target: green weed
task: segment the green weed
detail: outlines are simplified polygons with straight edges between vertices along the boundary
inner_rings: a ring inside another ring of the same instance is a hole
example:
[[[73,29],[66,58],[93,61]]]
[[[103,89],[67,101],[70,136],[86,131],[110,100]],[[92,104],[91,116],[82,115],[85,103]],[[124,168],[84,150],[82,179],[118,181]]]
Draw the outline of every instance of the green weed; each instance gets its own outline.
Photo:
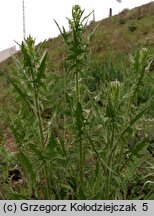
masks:
[[[88,57],[89,55],[90,44],[94,31],[89,34],[86,30],[87,19],[89,15],[84,17],[84,10],[81,10],[80,6],[77,5],[72,8],[72,18],[68,20],[70,28],[69,32],[62,28],[56,23],[59,29],[65,45],[65,53],[62,73],[56,74],[48,69],[48,53],[44,51],[45,43],[35,46],[35,40],[30,36],[20,45],[21,57],[13,57],[16,65],[16,69],[13,74],[2,72],[6,78],[12,85],[15,91],[12,95],[15,95],[18,109],[11,115],[11,127],[17,146],[17,151],[16,155],[22,181],[15,189],[11,181],[7,184],[2,183],[7,195],[1,198],[16,199],[112,199],[151,199],[153,196],[153,189],[148,186],[153,184],[153,165],[151,161],[151,156],[148,150],[151,147],[149,137],[151,136],[148,129],[148,135],[144,126],[149,124],[148,119],[152,117],[153,95],[152,75],[149,70],[152,58],[147,49],[139,49],[126,61],[113,62],[112,58],[108,58],[105,63],[92,65]],[[6,178],[4,170],[2,179]]]

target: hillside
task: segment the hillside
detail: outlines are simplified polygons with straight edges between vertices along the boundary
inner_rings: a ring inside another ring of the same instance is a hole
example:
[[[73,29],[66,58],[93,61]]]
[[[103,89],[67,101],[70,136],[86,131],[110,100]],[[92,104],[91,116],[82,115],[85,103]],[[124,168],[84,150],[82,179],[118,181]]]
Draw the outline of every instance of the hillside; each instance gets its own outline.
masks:
[[[94,35],[91,45],[91,61],[95,60],[99,61],[103,59],[103,57],[111,53],[115,55],[115,56],[120,55],[126,55],[131,52],[138,47],[145,47],[149,48],[154,53],[154,2],[135,8],[131,10],[125,9],[119,14],[115,16],[102,20],[98,22],[92,22],[87,28],[90,33],[95,27],[99,23],[100,23]],[[49,68],[54,70],[61,69],[62,62],[63,56],[63,42],[61,36],[56,37],[58,38],[53,38],[48,40],[46,44],[47,50],[49,54]],[[12,60],[8,59],[7,61],[1,64],[1,70],[8,71],[12,66]]]
[[[98,22],[91,22],[91,24],[87,26],[87,31],[92,32],[95,27],[99,24],[92,39],[90,51],[89,55],[92,62],[96,62],[101,64],[105,58],[111,55],[115,59],[122,56],[124,57],[135,50],[138,47],[146,47],[150,49],[153,54],[154,52],[154,2],[129,10],[125,9],[119,14],[115,16],[102,20]],[[46,48],[49,55],[48,66],[48,70],[51,71],[61,73],[63,70],[62,66],[64,53],[64,44],[61,36],[60,35],[56,38],[49,39],[46,43]],[[12,103],[9,92],[10,92],[9,84],[0,73],[0,99],[1,109],[7,110],[11,106],[5,104]],[[12,58],[10,58],[0,64],[0,69],[5,72],[8,73],[15,69],[15,65],[12,60]],[[20,52],[17,54],[20,55]]]
[[[119,14],[115,16],[102,20],[98,22],[91,22],[91,24],[87,26],[87,31],[92,32],[94,28],[98,25],[92,40],[89,54],[91,62],[96,62],[101,64],[106,57],[111,56],[116,59],[123,56],[124,57],[129,55],[127,54],[132,52],[138,47],[145,47],[149,48],[152,53],[154,53],[154,2],[135,8],[131,10],[125,9]],[[51,71],[61,73],[63,70],[62,66],[64,50],[64,44],[61,36],[60,35],[56,38],[49,39],[46,43],[46,48],[49,55],[48,70]],[[10,94],[9,95],[10,88],[8,88],[9,83],[5,80],[0,73],[0,104],[6,109],[5,103],[9,103],[10,99],[9,100]],[[15,65],[12,60],[12,58],[10,58],[0,64],[0,69],[7,73],[11,72],[15,67]],[[17,54],[20,55],[20,52]]]
[[[135,8],[131,10],[125,10],[118,15],[103,20],[98,22],[92,22],[87,28],[90,33],[95,28],[99,22],[100,23],[94,35],[91,45],[90,56],[92,61],[100,61],[106,56],[111,53],[116,55],[126,55],[134,50],[138,47],[145,47],[149,48],[154,53],[154,2],[151,3],[147,4],[140,7]],[[55,69],[61,68],[61,62],[63,55],[63,42],[60,35],[58,38],[48,40],[47,46],[49,54],[50,62],[50,66]],[[57,66],[57,62],[59,63]]]

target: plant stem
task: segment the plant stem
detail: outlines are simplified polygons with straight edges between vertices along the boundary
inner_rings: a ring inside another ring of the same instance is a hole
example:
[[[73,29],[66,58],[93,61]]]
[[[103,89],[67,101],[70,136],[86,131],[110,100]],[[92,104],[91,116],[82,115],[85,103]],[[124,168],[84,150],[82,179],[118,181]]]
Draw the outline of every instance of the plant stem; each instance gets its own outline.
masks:
[[[51,183],[50,176],[48,176],[48,168],[47,164],[44,164],[44,170],[47,183],[47,199],[51,199],[51,190],[50,192],[51,188]]]
[[[83,165],[83,149],[82,140],[80,136],[80,140],[79,143],[80,141],[79,146],[79,153],[80,161],[79,159],[80,167],[80,181],[82,187],[83,185],[83,172],[84,174]]]
[[[80,92],[79,79],[79,75],[78,71],[76,71],[75,76],[76,92],[76,106],[77,108],[79,101],[80,103]]]
[[[83,162],[83,148],[81,134],[78,136],[80,136],[79,139],[79,164],[80,176],[80,180],[81,188],[83,188],[83,175],[84,171]],[[75,76],[76,92],[76,109],[78,109],[78,105],[80,102],[80,92],[79,77],[79,73],[77,69],[76,70]]]
[[[43,126],[41,116],[39,102],[38,93],[38,89],[35,83],[35,80],[33,71],[33,69],[31,73],[33,86],[34,93],[34,97],[35,109],[36,115],[38,120],[40,136],[41,143],[41,147],[44,148],[44,139],[43,130]]]
[[[37,87],[34,82],[34,76],[32,75],[33,82],[34,94],[35,109],[37,118],[38,120],[39,132],[40,134],[41,146],[40,146],[43,150],[45,147],[44,137],[43,130],[43,125],[41,117],[40,107],[39,104],[38,91]],[[51,184],[50,177],[48,175],[48,169],[47,164],[44,164],[44,172],[45,178],[47,182],[47,198],[50,199],[51,197],[51,191],[50,193]]]
[[[38,120],[40,135],[41,143],[41,147],[44,148],[44,141],[43,128],[41,116],[39,104],[38,95],[36,91],[34,97],[35,99],[36,113]]]
[[[43,128],[41,116],[39,104],[39,101],[37,92],[36,91],[35,98],[36,112],[38,120],[40,134],[41,142],[41,146],[43,150],[45,148],[44,137],[43,132]],[[50,176],[48,176],[48,169],[47,164],[44,164],[44,172],[47,183],[47,198],[50,199],[51,199],[51,183]]]

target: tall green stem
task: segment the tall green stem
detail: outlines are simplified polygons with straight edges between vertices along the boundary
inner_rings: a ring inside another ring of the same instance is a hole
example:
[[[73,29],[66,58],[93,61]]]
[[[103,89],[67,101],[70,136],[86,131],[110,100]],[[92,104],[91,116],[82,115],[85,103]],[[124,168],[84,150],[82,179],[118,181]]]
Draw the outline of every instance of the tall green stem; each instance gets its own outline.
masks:
[[[32,72],[33,87],[34,89],[34,96],[35,108],[36,114],[38,121],[39,132],[40,134],[41,146],[40,146],[43,150],[45,147],[44,137],[43,130],[43,125],[41,117],[41,115],[39,103],[38,92],[37,85],[36,87],[34,80],[34,76]],[[47,183],[47,198],[49,199],[51,198],[51,194],[50,190],[51,186],[50,176],[48,176],[48,169],[47,164],[44,164],[44,173]]]
[[[33,87],[34,93],[34,97],[35,109],[36,115],[38,120],[40,137],[41,142],[41,146],[43,149],[44,145],[44,139],[43,130],[43,126],[41,116],[39,103],[38,92],[37,85],[36,87],[34,75],[33,71],[31,72]]]
[[[81,105],[80,96],[80,81],[79,79],[81,74],[81,70],[84,71],[87,64],[87,58],[89,39],[85,40],[85,21],[88,17],[90,14],[86,17],[82,18],[84,10],[81,10],[80,6],[79,5],[75,5],[72,9],[72,19],[68,19],[69,23],[70,30],[68,34],[65,28],[61,29],[57,23],[56,21],[56,23],[64,40],[66,47],[67,56],[65,60],[68,64],[68,69],[67,69],[70,74],[73,72],[73,76],[75,83],[75,98],[73,106],[74,107],[77,114],[75,119],[77,123],[77,132],[76,136],[77,142],[77,150],[78,156],[77,156],[79,161],[78,164],[79,174],[80,188],[83,189],[84,171],[84,151],[82,137],[82,133],[84,122],[82,110],[80,110],[80,108],[82,109]]]
[[[79,79],[79,75],[78,70],[75,75],[75,79],[76,89],[76,106],[77,108],[79,101],[80,103],[80,92]]]
[[[80,182],[82,188],[83,186],[83,175],[84,171],[83,160],[83,148],[81,134],[78,136],[80,136],[79,139],[79,164],[80,178]],[[80,102],[80,90],[79,77],[79,73],[80,72],[76,71],[75,76],[76,92],[76,109],[78,109],[78,105]]]
[[[83,149],[82,140],[80,136],[79,147],[79,153],[80,161],[79,159],[80,167],[80,181],[82,187],[83,185],[83,175],[84,171],[83,166]]]
[[[43,126],[41,116],[39,104],[39,101],[37,92],[35,92],[35,100],[36,112],[38,120],[40,135],[41,143],[41,147],[44,148],[45,148],[44,138],[43,131]],[[47,164],[44,164],[44,172],[47,183],[47,196],[49,200],[51,197],[51,185],[50,176],[48,176],[48,168]]]
[[[44,140],[43,129],[41,116],[39,104],[38,95],[36,91],[34,97],[35,99],[36,113],[38,119],[38,123],[40,135],[41,143],[41,147],[44,148]]]

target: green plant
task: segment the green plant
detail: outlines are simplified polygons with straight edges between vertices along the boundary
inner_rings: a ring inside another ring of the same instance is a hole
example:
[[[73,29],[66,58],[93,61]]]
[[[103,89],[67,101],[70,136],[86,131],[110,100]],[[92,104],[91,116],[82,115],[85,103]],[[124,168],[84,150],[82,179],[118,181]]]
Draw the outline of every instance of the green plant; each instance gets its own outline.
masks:
[[[148,164],[151,156],[148,150],[151,147],[146,125],[150,124],[148,120],[152,116],[153,98],[153,77],[150,73],[151,57],[147,49],[140,49],[126,61],[113,61],[112,57],[107,56],[106,60],[100,65],[91,65],[88,59],[89,46],[94,32],[88,34],[86,30],[87,21],[88,16],[83,16],[85,10],[81,10],[80,6],[77,5],[72,8],[72,19],[68,19],[70,29],[67,33],[63,26],[62,30],[56,22],[59,29],[65,45],[65,49],[63,69],[64,73],[59,74],[55,74],[47,68],[47,62],[48,56],[44,49],[44,43],[35,47],[35,40],[30,36],[20,45],[21,55],[19,58],[14,57],[17,70],[10,74],[3,73],[14,88],[17,104],[18,109],[16,109],[11,117],[11,128],[14,135],[18,150],[17,155],[19,162],[23,184],[14,189],[11,183],[5,184],[6,198],[17,199],[136,199],[153,198],[153,189],[150,189],[149,183],[152,184],[153,166]],[[147,95],[147,85],[150,90]],[[148,130],[149,134],[154,134]]]
[[[133,22],[130,23],[128,27],[129,31],[132,32],[136,31],[138,27],[137,23],[133,21]]]
[[[82,137],[83,135],[83,129],[85,126],[85,121],[86,121],[83,113],[83,109],[81,101],[81,88],[83,88],[82,79],[83,75],[87,70],[88,65],[87,64],[88,49],[93,33],[88,35],[87,39],[86,36],[86,20],[90,14],[88,16],[84,17],[83,16],[84,10],[81,10],[80,6],[79,5],[75,5],[72,9],[72,19],[68,19],[68,21],[70,29],[68,33],[66,32],[65,28],[61,29],[57,23],[56,21],[56,23],[64,40],[67,54],[66,55],[65,62],[66,68],[65,66],[66,78],[67,76],[66,84],[68,81],[68,77],[75,80],[71,82],[75,82],[74,93],[76,94],[72,94],[73,98],[72,104],[70,104],[73,108],[73,113],[71,113],[72,117],[74,114],[75,118],[75,124],[77,132],[76,133],[76,138],[75,142],[78,147],[77,148],[78,153],[79,157],[78,158],[79,164],[78,166],[80,179],[79,177],[79,189],[83,194],[84,190],[84,160],[85,150]],[[66,92],[67,100],[68,98],[68,93]]]
[[[20,110],[17,116],[13,116],[12,119],[13,121],[12,128],[20,151],[19,152],[18,157],[25,170],[30,181],[30,191],[32,191],[37,183],[36,174],[33,169],[34,168],[31,161],[31,156],[29,151],[30,145],[33,145],[33,150],[35,149],[34,147],[39,148],[40,152],[45,150],[48,144],[48,141],[45,134],[44,127],[41,116],[41,105],[42,107],[41,98],[41,90],[43,86],[43,79],[45,78],[45,74],[47,59],[47,54],[45,51],[41,56],[41,46],[35,48],[35,40],[30,36],[20,45],[22,56],[22,61],[20,61],[14,56],[14,60],[17,67],[14,76],[4,73],[8,81],[11,83],[18,94],[17,99],[20,100]],[[47,197],[50,198],[50,180],[48,176],[48,172],[47,163],[42,160],[42,172],[44,173],[47,184]],[[38,192],[36,189],[36,195]]]

